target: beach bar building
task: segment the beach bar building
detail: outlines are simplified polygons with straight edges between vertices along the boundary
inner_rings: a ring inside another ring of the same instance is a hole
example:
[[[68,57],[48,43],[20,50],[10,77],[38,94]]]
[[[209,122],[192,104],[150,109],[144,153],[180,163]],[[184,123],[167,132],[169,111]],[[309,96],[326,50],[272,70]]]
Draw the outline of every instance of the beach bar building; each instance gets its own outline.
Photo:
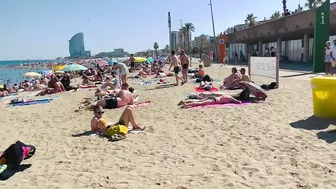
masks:
[[[314,27],[314,19],[317,8],[306,11],[283,17],[279,19],[266,21],[251,27],[242,28],[231,33],[227,33],[227,42],[229,49],[228,55],[230,59],[233,59],[233,55],[235,48],[238,52],[242,51],[244,55],[253,54],[253,50],[257,51],[259,56],[265,56],[267,49],[273,47],[284,57],[290,61],[299,62],[312,62],[313,58],[313,49]],[[330,6],[330,40],[336,39],[336,3],[332,3]]]

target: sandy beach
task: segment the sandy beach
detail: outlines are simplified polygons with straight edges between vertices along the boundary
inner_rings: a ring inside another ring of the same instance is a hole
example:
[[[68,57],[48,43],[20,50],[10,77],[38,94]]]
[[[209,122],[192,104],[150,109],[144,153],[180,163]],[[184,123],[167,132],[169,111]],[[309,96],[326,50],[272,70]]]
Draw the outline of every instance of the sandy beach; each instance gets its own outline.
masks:
[[[109,143],[107,139],[94,136],[74,136],[90,130],[90,121],[93,115],[91,111],[74,112],[82,98],[92,96],[94,92],[87,89],[76,92],[60,94],[50,103],[23,107],[1,107],[0,112],[2,135],[1,151],[17,140],[35,145],[37,149],[36,154],[30,159],[23,162],[32,164],[32,167],[15,175],[7,181],[0,182],[0,188],[11,189],[58,189],[91,188],[128,189],[155,189],[166,188],[170,189],[263,188],[306,188],[336,188],[336,132],[335,121],[315,119],[313,113],[310,75],[294,77],[280,77],[280,89],[268,91],[267,102],[243,106],[191,109],[180,109],[176,104],[194,90],[195,83],[188,83],[183,86],[152,90],[157,85],[136,86],[137,80],[129,80],[130,85],[134,86],[142,101],[152,101],[151,106],[136,107],[136,120],[147,128],[143,133],[129,134],[125,140]],[[204,70],[213,78],[220,80],[229,75],[231,68],[215,65]],[[114,122],[118,120],[123,108],[114,110],[105,110],[105,116]],[[257,84],[269,84],[271,80],[259,77],[251,77]],[[281,71],[280,76],[286,76],[297,73],[288,71]]]

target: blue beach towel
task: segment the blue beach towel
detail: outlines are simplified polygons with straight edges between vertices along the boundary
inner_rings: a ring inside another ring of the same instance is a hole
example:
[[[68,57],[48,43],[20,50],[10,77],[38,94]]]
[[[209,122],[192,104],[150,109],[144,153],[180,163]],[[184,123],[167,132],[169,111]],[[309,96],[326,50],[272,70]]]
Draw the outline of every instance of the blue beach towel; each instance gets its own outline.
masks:
[[[50,102],[54,99],[41,99],[37,100],[28,100],[24,102],[16,103],[9,104],[10,107],[21,106],[35,105],[38,104],[45,104]]]

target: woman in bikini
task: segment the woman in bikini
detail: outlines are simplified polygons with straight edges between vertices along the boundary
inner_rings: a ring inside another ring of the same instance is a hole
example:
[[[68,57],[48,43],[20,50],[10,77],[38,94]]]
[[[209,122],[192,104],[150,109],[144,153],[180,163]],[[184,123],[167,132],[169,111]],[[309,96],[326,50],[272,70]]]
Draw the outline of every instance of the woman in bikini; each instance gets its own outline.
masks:
[[[178,104],[181,105],[181,108],[189,108],[193,107],[209,105],[220,104],[225,104],[230,103],[241,104],[242,102],[229,95],[223,94],[222,95],[217,97],[213,96],[210,96],[204,99],[195,100],[187,101],[182,101]]]

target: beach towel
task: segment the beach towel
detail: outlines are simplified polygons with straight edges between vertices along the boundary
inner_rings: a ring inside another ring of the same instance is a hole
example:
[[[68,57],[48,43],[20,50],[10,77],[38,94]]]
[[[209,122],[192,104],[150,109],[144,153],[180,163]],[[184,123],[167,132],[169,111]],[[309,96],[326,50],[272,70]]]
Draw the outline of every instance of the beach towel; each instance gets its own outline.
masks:
[[[187,108],[188,109],[194,109],[207,108],[222,107],[242,106],[252,104],[249,102],[244,102],[241,104],[236,104],[232,103],[224,104],[215,104],[202,106],[198,106]]]
[[[50,102],[54,99],[47,98],[49,99],[30,100],[25,100],[24,102],[14,103],[9,104],[9,107],[22,106],[34,105],[39,104],[45,104]]]
[[[93,85],[80,85],[79,87],[84,89],[85,88],[97,88],[97,86]]]
[[[209,90],[200,89],[199,87],[194,87],[195,92],[217,92],[220,90],[214,86],[211,86],[213,87]]]
[[[140,81],[142,82],[138,82],[137,85],[150,85],[154,83],[153,81]]]
[[[151,101],[147,101],[145,102],[137,102],[139,103],[132,105],[135,107],[140,107],[147,106],[151,105]]]

